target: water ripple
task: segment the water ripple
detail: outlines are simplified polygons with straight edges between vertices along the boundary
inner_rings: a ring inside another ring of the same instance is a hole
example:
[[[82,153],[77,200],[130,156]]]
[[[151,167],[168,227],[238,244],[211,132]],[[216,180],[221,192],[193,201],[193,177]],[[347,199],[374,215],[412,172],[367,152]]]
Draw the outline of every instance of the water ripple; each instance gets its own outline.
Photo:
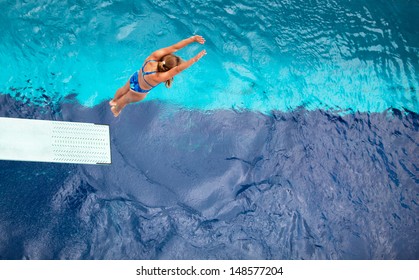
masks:
[[[390,108],[418,112],[418,79],[419,35],[415,26],[419,5],[411,1],[405,3],[379,0],[369,1],[269,1],[240,1],[220,0],[208,2],[200,0],[186,1],[114,1],[105,2],[91,0],[83,4],[50,1],[48,5],[31,2],[1,2],[0,7],[4,12],[0,23],[4,30],[1,35],[0,62],[9,69],[0,73],[1,92],[14,94],[12,88],[24,88],[26,80],[31,79],[36,88],[42,87],[55,101],[66,95],[77,93],[77,99],[89,107],[113,96],[114,92],[141,63],[141,59],[156,49],[197,33],[206,36],[208,55],[205,60],[177,78],[173,95],[163,88],[157,88],[148,99],[160,99],[189,108],[211,109],[250,109],[268,113],[274,110],[293,110],[301,106],[311,109],[333,109],[344,113],[349,111],[380,112]],[[181,51],[181,56],[188,58],[198,51],[198,45]],[[30,98],[40,95],[29,87],[19,92]],[[54,73],[57,80],[48,74]]]

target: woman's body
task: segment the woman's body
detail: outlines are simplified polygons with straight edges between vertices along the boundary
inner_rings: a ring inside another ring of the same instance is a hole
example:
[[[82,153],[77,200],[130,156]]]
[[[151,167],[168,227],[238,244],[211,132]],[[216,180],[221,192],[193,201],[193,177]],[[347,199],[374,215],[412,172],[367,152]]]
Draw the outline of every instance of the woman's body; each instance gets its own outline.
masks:
[[[144,99],[152,88],[165,81],[167,87],[170,87],[174,76],[186,69],[196,62],[207,53],[204,50],[188,61],[183,61],[173,53],[194,42],[204,44],[205,42],[204,38],[198,35],[197,35],[181,41],[171,46],[153,52],[145,61],[141,69],[132,75],[125,85],[117,90],[114,97],[109,103],[112,111],[115,117],[119,115],[121,111],[127,104],[140,101]]]

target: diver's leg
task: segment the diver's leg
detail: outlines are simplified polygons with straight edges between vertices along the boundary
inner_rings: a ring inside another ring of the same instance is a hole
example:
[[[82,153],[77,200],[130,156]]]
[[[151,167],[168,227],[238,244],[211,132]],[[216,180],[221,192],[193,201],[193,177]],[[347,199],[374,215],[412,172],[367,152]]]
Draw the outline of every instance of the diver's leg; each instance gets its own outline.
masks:
[[[126,94],[130,91],[130,83],[128,80],[127,83],[122,87],[117,90],[114,97],[109,103],[111,106],[116,105],[116,101]]]
[[[133,91],[129,89],[128,92],[118,99],[119,100],[114,101],[114,105],[111,105],[111,110],[113,113],[115,117],[117,117],[125,106],[131,103],[137,102],[143,100],[146,96],[148,94],[140,94]]]
[[[134,102],[138,102],[144,100],[146,96],[149,93],[138,93],[131,90],[129,90],[129,92],[125,95],[128,99],[130,103]]]
[[[115,117],[117,117],[125,106],[130,103],[130,101],[126,93],[125,95],[121,96],[118,100],[114,101],[113,100],[113,105],[111,105],[111,110]]]

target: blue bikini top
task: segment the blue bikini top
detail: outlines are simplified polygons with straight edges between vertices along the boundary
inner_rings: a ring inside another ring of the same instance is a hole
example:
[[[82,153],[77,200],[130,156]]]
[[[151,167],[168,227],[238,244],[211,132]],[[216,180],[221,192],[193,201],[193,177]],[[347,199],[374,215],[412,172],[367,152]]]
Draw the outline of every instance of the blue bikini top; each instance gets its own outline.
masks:
[[[148,91],[150,90],[156,86],[158,85],[151,85],[145,78],[146,75],[154,74],[158,71],[153,71],[147,72],[144,70],[145,66],[150,62],[157,62],[157,60],[147,60],[143,65],[141,69],[142,71],[142,77],[145,82],[151,87]]]

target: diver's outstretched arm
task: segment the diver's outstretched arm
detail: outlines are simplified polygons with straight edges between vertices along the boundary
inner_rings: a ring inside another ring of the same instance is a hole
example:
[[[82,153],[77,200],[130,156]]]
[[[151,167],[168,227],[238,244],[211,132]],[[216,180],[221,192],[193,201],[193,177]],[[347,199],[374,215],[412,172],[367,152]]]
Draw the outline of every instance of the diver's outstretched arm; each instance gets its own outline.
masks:
[[[171,46],[160,49],[152,53],[149,58],[150,59],[160,60],[165,55],[173,53],[181,49],[194,42],[199,42],[197,43],[203,44],[205,43],[205,39],[201,36],[199,35],[195,35],[183,40],[182,40],[175,44]]]
[[[205,49],[203,50],[194,57],[188,60],[181,63],[177,66],[165,72],[157,73],[156,77],[159,82],[164,82],[172,78],[184,70],[188,68],[199,60],[205,55],[207,54]]]

